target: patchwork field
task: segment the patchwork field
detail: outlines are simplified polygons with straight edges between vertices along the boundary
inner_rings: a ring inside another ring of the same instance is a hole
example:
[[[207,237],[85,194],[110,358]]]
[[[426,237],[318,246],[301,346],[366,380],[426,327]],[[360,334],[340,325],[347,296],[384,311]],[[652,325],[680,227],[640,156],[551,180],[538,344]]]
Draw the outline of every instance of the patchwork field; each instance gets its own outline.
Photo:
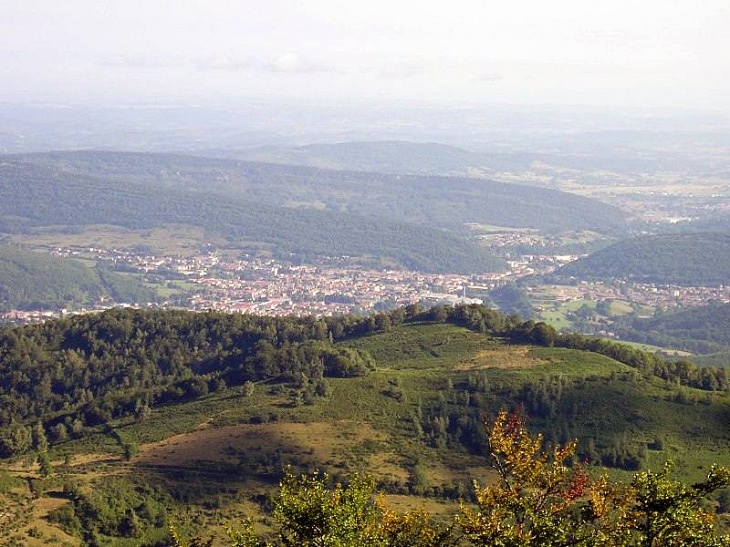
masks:
[[[6,236],[10,242],[26,246],[49,247],[86,247],[127,249],[137,246],[145,246],[160,254],[192,255],[198,253],[200,248],[206,243],[223,244],[225,240],[205,232],[203,228],[179,225],[170,225],[157,228],[134,230],[108,225],[90,225],[76,230],[70,230],[66,228],[36,228],[29,234]]]

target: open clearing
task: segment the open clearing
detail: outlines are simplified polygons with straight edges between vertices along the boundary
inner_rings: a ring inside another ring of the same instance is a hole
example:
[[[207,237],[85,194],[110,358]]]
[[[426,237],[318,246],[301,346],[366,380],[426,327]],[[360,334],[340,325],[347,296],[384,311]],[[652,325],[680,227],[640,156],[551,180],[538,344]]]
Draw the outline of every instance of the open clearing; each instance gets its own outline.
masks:
[[[531,353],[531,348],[526,346],[503,346],[498,348],[483,351],[479,352],[476,356],[456,366],[454,370],[463,371],[479,370],[492,368],[503,369],[521,369],[530,368],[541,365],[548,364],[549,361],[535,357]]]
[[[350,421],[332,422],[244,424],[214,428],[210,427],[201,428],[195,431],[174,436],[160,442],[143,445],[138,456],[134,459],[135,463],[157,466],[189,466],[201,462],[222,462],[230,464],[237,464],[242,457],[255,458],[278,453],[303,457],[308,460],[328,466],[340,466],[356,455],[368,460],[368,467],[374,468],[376,476],[397,479],[407,478],[407,472],[399,464],[400,456],[386,450],[370,455],[362,444],[388,444],[388,435],[373,428],[369,424]]]

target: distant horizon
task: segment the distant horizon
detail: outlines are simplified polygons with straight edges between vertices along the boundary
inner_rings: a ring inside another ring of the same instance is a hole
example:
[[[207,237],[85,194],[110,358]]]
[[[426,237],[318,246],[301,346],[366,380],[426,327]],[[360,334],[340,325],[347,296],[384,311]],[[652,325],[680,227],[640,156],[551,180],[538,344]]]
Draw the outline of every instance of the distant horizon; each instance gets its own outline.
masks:
[[[266,99],[337,104],[346,101],[393,104],[509,105],[581,105],[605,108],[674,108],[730,113],[730,34],[730,5],[724,0],[664,2],[660,0],[599,2],[580,0],[519,0],[505,5],[466,0],[447,6],[440,2],[374,0],[355,5],[327,0],[269,3],[180,0],[171,7],[158,2],[129,3],[85,0],[51,3],[41,0],[27,0],[4,6],[0,20],[0,102],[14,102],[90,104],[209,103],[218,101]]]
[[[701,115],[715,115],[730,118],[730,107],[726,109],[696,106],[629,105],[582,103],[539,102],[532,103],[488,102],[472,100],[453,101],[418,99],[419,100],[366,98],[346,100],[341,98],[323,99],[302,99],[294,97],[237,97],[210,97],[204,100],[194,99],[178,99],[162,97],[144,100],[73,100],[17,99],[0,100],[0,105],[55,108],[108,108],[171,109],[182,108],[216,110],[225,110],[257,106],[261,107],[283,105],[304,108],[324,108],[331,106],[342,108],[399,108],[419,110],[451,110],[458,109],[520,111],[576,111],[588,114],[597,113],[672,115],[694,114]]]
[[[664,141],[691,143],[688,135],[702,136],[700,140],[713,146],[727,146],[730,141],[730,113],[693,109],[642,108],[551,105],[450,104],[356,101],[322,102],[302,100],[240,99],[227,102],[87,103],[33,102],[0,102],[0,154],[69,150],[106,150],[193,153],[209,150],[278,146],[392,141],[397,142],[436,143],[474,151],[529,150],[539,146],[550,147],[549,136],[558,136],[616,134],[614,145],[618,145],[630,135],[632,140],[651,134]]]

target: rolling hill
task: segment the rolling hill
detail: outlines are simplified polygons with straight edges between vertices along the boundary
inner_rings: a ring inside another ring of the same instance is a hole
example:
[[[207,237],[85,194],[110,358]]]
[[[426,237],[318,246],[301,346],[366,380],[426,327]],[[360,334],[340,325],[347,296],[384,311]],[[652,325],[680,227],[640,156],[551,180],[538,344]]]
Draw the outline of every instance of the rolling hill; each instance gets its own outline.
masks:
[[[692,233],[666,234],[642,237],[621,241],[565,266],[556,272],[557,277],[571,277],[591,280],[621,278],[639,282],[686,285],[706,285],[713,286],[727,283],[730,278],[730,234],[717,232],[696,232]]]
[[[29,449],[40,441],[39,422],[48,440],[55,473],[44,479],[32,463],[4,462],[0,471],[0,495],[5,513],[17,516],[0,529],[3,540],[36,526],[48,537],[62,537],[73,545],[92,537],[105,546],[153,545],[167,537],[166,522],[175,522],[183,532],[223,533],[223,523],[263,513],[285,465],[297,471],[323,469],[336,480],[361,469],[373,474],[390,502],[400,507],[424,507],[445,516],[458,511],[458,498],[471,499],[470,479],[490,480],[485,462],[482,417],[522,404],[531,416],[531,427],[553,442],[579,437],[581,457],[606,464],[614,475],[672,458],[681,477],[698,477],[714,462],[726,464],[730,440],[726,426],[730,403],[726,392],[693,389],[591,351],[504,340],[533,325],[509,325],[493,311],[469,307],[446,312],[446,323],[428,318],[439,314],[411,308],[371,318],[261,318],[211,313],[118,310],[0,332],[0,384],[4,386],[0,431],[0,449]],[[473,321],[473,330],[459,325]]]
[[[528,171],[549,166],[560,169],[596,170],[629,173],[638,173],[656,170],[683,170],[689,165],[705,170],[714,160],[685,152],[689,137],[687,133],[626,130],[604,130],[600,131],[569,131],[565,134],[531,135],[528,144],[517,142],[512,146],[500,144],[509,151],[499,151],[499,144],[487,152],[479,152],[434,142],[418,142],[401,140],[355,141],[309,144],[302,146],[268,146],[241,148],[194,149],[196,155],[343,170],[373,171],[400,174],[439,175],[466,175],[471,172],[485,175],[494,172]],[[692,136],[699,141],[706,140],[708,136],[696,133]],[[708,140],[714,143],[718,137],[715,133]],[[720,163],[713,167],[722,168]]]

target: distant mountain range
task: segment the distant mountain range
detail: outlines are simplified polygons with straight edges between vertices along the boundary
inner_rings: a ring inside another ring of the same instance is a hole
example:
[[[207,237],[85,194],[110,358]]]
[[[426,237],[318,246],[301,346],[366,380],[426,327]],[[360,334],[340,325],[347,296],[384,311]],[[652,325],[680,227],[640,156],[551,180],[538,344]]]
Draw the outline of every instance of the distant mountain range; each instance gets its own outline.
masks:
[[[466,178],[407,176],[329,170],[174,155],[107,152],[69,152],[0,157],[0,186],[4,197],[0,205],[0,231],[23,231],[35,226],[113,224],[130,228],[146,228],[171,223],[195,225],[224,236],[236,245],[261,244],[283,253],[385,257],[412,268],[435,271],[480,271],[500,269],[501,263],[465,237],[465,223],[479,223],[557,231],[588,229],[603,233],[619,233],[625,228],[623,212],[604,203],[556,191]]]
[[[418,142],[399,140],[355,141],[309,144],[301,146],[281,145],[192,149],[195,155],[343,170],[373,171],[398,174],[441,175],[457,175],[477,174],[484,177],[494,172],[516,172],[549,168],[608,171],[634,173],[661,170],[671,171],[692,168],[717,174],[723,164],[705,156],[700,161],[696,154],[686,153],[688,135],[670,135],[646,131],[593,131],[558,135],[533,135],[529,145],[499,147],[492,145],[490,151],[475,151],[434,142]],[[706,134],[695,134],[694,139],[705,144],[713,144],[718,135],[708,139]]]
[[[434,175],[456,174],[463,175],[474,169],[485,171],[519,169],[526,169],[534,159],[534,155],[514,153],[479,153],[457,147],[432,142],[422,143],[403,141],[372,141],[368,142],[348,142],[328,144],[312,144],[296,147],[288,146],[267,146],[234,150],[226,149],[215,149],[204,152],[211,156],[269,163],[309,166],[326,169],[364,171],[401,174]]]
[[[461,177],[409,176],[366,172],[329,170],[299,166],[269,164],[173,155],[106,152],[74,152],[9,157],[26,164],[41,165],[64,173],[110,178],[130,183],[134,181],[156,189],[160,187],[221,195],[269,205],[317,209],[383,218],[399,222],[409,222],[439,228],[461,227],[466,223],[480,223],[519,228],[533,228],[550,231],[591,229],[602,233],[619,231],[625,228],[624,214],[618,209],[598,201],[554,190]]]

